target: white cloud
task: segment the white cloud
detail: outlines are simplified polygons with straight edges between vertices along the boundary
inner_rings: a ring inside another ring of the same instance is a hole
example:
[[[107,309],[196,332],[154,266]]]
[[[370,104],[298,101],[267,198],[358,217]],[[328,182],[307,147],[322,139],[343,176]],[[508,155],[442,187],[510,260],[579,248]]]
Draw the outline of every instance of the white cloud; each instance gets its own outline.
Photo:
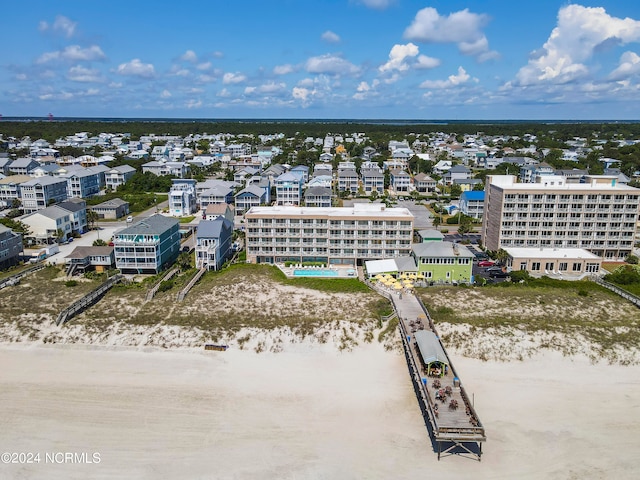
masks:
[[[595,8],[572,4],[560,9],[556,26],[540,51],[533,52],[527,65],[521,68],[516,75],[516,84],[524,86],[544,83],[549,84],[560,84],[572,82],[589,74],[589,68],[584,62],[588,60],[604,46],[618,44],[622,45],[640,41],[640,22],[629,18],[623,19],[611,16],[601,7]]]
[[[383,10],[387,8],[392,4],[395,3],[395,0],[355,0],[355,3],[361,4],[372,9]]]
[[[480,62],[497,56],[497,53],[489,50],[488,41],[482,30],[489,23],[489,17],[484,14],[473,13],[466,9],[452,13],[448,16],[440,15],[435,8],[429,7],[420,10],[409,27],[404,31],[404,37],[411,40],[429,43],[456,43],[462,54],[476,56]]]
[[[73,62],[80,61],[92,61],[103,60],[106,56],[99,46],[95,45],[85,48],[83,48],[78,45],[71,45],[64,48],[64,50],[44,53],[36,61],[36,63],[41,64],[53,61],[60,60]]]
[[[218,97],[227,98],[231,96],[231,92],[226,88],[224,88],[218,92],[217,95]]]
[[[196,63],[198,60],[198,58],[196,54],[193,50],[187,50],[184,54],[180,56],[180,60],[192,63]]]
[[[329,30],[327,30],[321,35],[321,39],[329,43],[339,43],[341,40],[340,36],[333,32]]]
[[[420,84],[420,88],[439,89],[446,89],[458,86],[467,83],[471,78],[469,74],[465,70],[461,65],[458,69],[458,73],[454,75],[450,75],[446,80],[426,80]],[[474,81],[478,81],[475,78]]]
[[[282,82],[278,83],[272,82],[267,83],[256,87],[254,86],[246,87],[244,91],[245,95],[260,94],[264,94],[268,96],[282,92],[286,89],[286,84]]]
[[[380,72],[394,71],[392,70],[405,71],[409,69],[409,64],[405,62],[405,59],[415,57],[419,54],[419,50],[417,46],[411,42],[405,45],[397,44],[393,46],[389,54],[389,60],[383,65],[379,67]]]
[[[217,81],[217,80],[216,76],[208,74],[201,74],[197,76],[197,81],[201,83],[213,83]]]
[[[212,64],[209,60],[208,62],[204,62],[197,65],[196,68],[201,71],[205,71],[211,69],[212,65]]]
[[[226,84],[236,84],[241,83],[247,80],[246,76],[238,72],[234,73],[225,73],[223,76],[223,83]]]
[[[172,96],[171,92],[166,89],[162,91],[160,95],[161,98],[166,99],[172,97]]]
[[[311,78],[307,78],[309,77],[302,79],[298,82],[298,86],[301,87],[312,87],[314,84],[314,80]]]
[[[134,76],[142,78],[153,78],[155,75],[155,70],[153,64],[148,64],[142,63],[138,58],[133,59],[129,62],[121,64],[117,67],[117,73],[121,75],[128,76]]]
[[[359,72],[359,68],[341,57],[331,54],[327,54],[319,56],[308,58],[305,66],[308,73],[337,75],[344,74],[356,74]]]
[[[21,81],[26,80],[28,79],[27,75],[23,73],[18,73],[20,74],[16,74],[15,77],[16,79]]]
[[[440,60],[436,58],[430,57],[423,55],[419,55],[415,64],[414,67],[420,69],[429,69],[437,67],[441,64]]]
[[[201,107],[202,105],[202,101],[200,100],[192,100],[194,99],[187,101],[185,105],[187,109],[196,109]]]
[[[302,101],[303,104],[305,104],[309,101],[311,96],[313,96],[315,90],[311,90],[307,88],[298,87],[294,87],[292,91],[292,94],[293,98]]]
[[[76,65],[78,66],[71,67],[66,77],[70,80],[78,82],[100,82],[104,81],[104,79],[99,71],[95,69],[86,68],[80,65]]]
[[[283,75],[291,73],[294,71],[294,67],[292,65],[288,64],[283,64],[285,65],[279,65],[274,67],[273,72],[276,75]]]
[[[620,59],[619,66],[609,74],[609,79],[616,81],[624,80],[633,75],[640,73],[640,56],[634,52],[628,51],[623,53]]]
[[[69,38],[74,35],[77,23],[72,21],[68,18],[62,15],[57,15],[52,25],[45,21],[41,21],[39,24],[39,30],[44,32],[48,31],[52,31],[54,33],[60,33]]]

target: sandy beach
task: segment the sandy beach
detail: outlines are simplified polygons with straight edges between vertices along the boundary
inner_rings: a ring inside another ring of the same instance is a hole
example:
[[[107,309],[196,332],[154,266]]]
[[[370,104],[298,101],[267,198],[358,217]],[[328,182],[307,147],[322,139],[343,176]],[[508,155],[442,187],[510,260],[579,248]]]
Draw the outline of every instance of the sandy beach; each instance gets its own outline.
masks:
[[[0,464],[0,478],[161,478],[285,479],[416,478],[433,475],[439,478],[545,478],[549,479],[636,478],[640,463],[640,368],[590,364],[585,358],[567,358],[551,353],[517,362],[483,362],[453,355],[454,362],[488,432],[482,462],[454,456],[437,461],[417,404],[402,355],[375,344],[360,346],[349,352],[338,352],[334,346],[301,343],[281,353],[258,353],[231,348],[227,352],[179,351],[39,344],[5,345],[0,347],[0,404],[0,451],[5,452],[40,452],[42,461],[37,465]],[[100,463],[44,463],[46,452],[99,453]]]

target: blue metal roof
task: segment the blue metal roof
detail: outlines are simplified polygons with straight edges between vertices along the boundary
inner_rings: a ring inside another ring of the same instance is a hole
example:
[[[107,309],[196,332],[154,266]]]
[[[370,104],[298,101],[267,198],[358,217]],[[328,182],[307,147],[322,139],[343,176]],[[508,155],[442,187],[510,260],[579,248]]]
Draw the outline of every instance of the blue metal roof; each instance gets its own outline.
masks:
[[[483,190],[481,191],[468,191],[462,192],[461,197],[465,197],[467,201],[483,201],[485,196],[485,192]]]

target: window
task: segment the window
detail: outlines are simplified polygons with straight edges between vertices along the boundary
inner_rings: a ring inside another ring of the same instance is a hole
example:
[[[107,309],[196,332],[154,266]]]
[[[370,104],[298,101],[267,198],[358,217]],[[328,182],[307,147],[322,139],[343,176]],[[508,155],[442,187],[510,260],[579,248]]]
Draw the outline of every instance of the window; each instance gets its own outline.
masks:
[[[534,262],[533,261],[531,270],[534,271],[539,271],[541,266],[540,262]]]
[[[527,262],[521,262],[520,265],[520,270],[526,270],[527,264]]]
[[[572,268],[574,272],[580,272],[582,269],[582,264],[580,263],[573,263],[573,264]]]

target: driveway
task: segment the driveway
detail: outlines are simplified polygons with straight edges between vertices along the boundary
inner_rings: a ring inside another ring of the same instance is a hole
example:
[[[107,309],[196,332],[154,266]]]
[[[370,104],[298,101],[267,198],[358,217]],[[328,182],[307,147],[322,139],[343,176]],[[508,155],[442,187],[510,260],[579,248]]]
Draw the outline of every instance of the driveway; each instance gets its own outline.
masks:
[[[102,227],[98,230],[92,230],[78,238],[74,238],[72,242],[59,245],[60,252],[46,259],[46,262],[53,264],[65,264],[65,257],[71,253],[76,246],[92,246],[93,242],[99,238],[100,239],[108,243],[115,232],[121,229],[121,226],[110,226],[108,227]]]

